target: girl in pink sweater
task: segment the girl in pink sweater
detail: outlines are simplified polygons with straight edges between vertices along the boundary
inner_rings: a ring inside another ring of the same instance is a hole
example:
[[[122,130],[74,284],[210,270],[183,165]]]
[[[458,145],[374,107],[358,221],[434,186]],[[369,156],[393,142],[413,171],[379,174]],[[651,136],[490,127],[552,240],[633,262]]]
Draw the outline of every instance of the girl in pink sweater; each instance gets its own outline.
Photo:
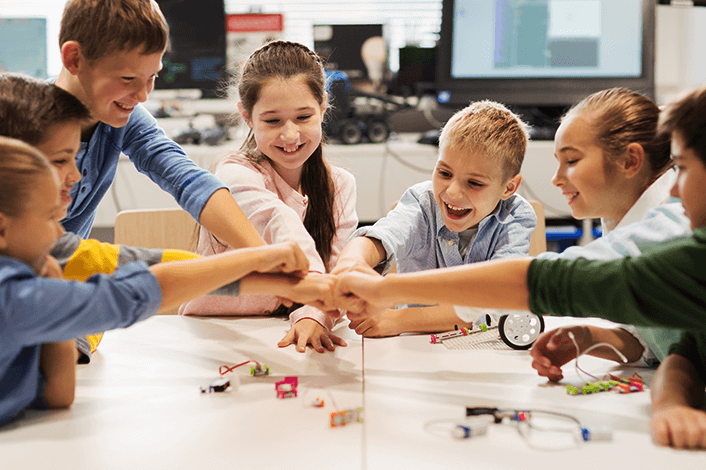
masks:
[[[355,206],[355,180],[348,171],[327,165],[322,152],[322,122],[327,106],[323,65],[316,54],[301,44],[284,41],[273,41],[255,51],[244,64],[238,85],[240,115],[250,128],[249,135],[239,152],[227,156],[216,165],[215,174],[228,186],[233,197],[267,244],[293,240],[297,242],[309,259],[310,265],[309,276],[324,276],[335,263],[344,244],[358,224]],[[279,344],[282,348],[293,343],[301,353],[309,345],[319,352],[347,343],[330,332],[339,311],[324,312],[308,305],[287,307],[275,296],[205,296],[182,305],[181,313],[189,315],[259,315],[289,311],[292,327]],[[232,248],[202,228],[197,251],[203,255],[218,253]]]

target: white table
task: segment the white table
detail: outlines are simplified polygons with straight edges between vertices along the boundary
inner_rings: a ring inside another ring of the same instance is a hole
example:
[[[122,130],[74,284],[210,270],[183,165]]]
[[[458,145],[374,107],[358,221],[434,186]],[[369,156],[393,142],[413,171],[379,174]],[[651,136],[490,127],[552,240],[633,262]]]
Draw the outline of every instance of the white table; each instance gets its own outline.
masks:
[[[204,319],[175,316],[158,316],[125,330],[109,331],[90,365],[78,367],[76,403],[67,411],[27,411],[21,419],[0,428],[0,469],[249,468],[329,468],[358,469],[421,468],[577,468],[588,465],[631,465],[635,468],[704,468],[706,453],[659,448],[652,444],[649,433],[649,394],[603,393],[586,396],[567,396],[564,386],[550,385],[533,372],[527,352],[486,350],[460,351],[429,343],[428,334],[362,341],[343,324],[336,329],[350,344],[331,353],[298,353],[291,347],[282,350],[275,345],[289,327],[285,320],[272,318]],[[588,425],[605,424],[613,428],[613,441],[584,443],[568,450],[548,452],[529,448],[511,424],[491,425],[486,436],[456,441],[447,431],[454,421],[463,419],[465,406],[551,409],[571,413]],[[250,377],[248,366],[236,369],[241,382],[237,391],[202,394],[199,387],[217,379],[220,365],[233,365],[251,359],[270,366],[270,377]],[[332,395],[339,409],[363,407],[364,422],[337,428],[329,427]],[[291,374],[299,377],[299,398],[276,399],[274,383]],[[616,368],[611,362],[582,357],[582,366],[597,375]],[[304,407],[317,396],[325,400],[324,409]],[[547,319],[549,329],[566,320]],[[567,369],[567,382],[577,381],[572,370]],[[652,374],[640,371],[648,381]]]

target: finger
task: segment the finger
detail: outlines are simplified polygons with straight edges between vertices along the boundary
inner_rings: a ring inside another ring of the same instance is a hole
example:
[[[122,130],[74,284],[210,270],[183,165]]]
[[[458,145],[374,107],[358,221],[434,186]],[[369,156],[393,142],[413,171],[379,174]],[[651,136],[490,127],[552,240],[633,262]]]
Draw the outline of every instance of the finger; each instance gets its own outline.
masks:
[[[284,337],[278,344],[279,347],[285,347],[290,345],[293,344],[295,336],[295,332],[294,328],[291,328],[287,334]]]
[[[325,335],[321,337],[321,342],[323,346],[326,350],[333,351],[335,350],[335,346],[334,346],[333,342],[328,334]]]
[[[349,319],[349,323],[348,328],[354,330],[355,330],[362,321],[362,319],[350,319],[350,316]]]
[[[293,305],[293,301],[292,301],[289,299],[281,297],[278,297],[278,298],[282,305],[287,306],[285,307],[290,307]]]
[[[652,420],[652,428],[653,438],[656,443],[661,446],[667,446],[670,444],[669,437],[669,432],[666,423],[663,419],[658,418]]]
[[[330,333],[330,337],[333,343],[337,345],[342,347],[346,347],[348,345],[346,341],[342,338],[336,335]]]
[[[309,339],[309,343],[310,343],[313,349],[322,354],[325,350],[321,343],[321,336],[317,335],[315,335]]]
[[[303,353],[306,351],[307,342],[307,338],[303,335],[299,335],[297,342],[296,349],[298,352]]]

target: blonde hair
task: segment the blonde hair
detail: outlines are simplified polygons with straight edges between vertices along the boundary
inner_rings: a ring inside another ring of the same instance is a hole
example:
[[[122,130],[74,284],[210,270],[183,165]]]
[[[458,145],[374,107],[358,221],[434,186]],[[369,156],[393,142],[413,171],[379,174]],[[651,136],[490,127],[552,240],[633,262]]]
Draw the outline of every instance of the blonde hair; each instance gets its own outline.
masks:
[[[481,150],[489,157],[499,162],[502,166],[502,172],[504,181],[520,173],[529,138],[528,125],[503,105],[494,101],[484,100],[473,103],[454,114],[444,126],[439,139],[440,148],[445,145],[456,150]]]
[[[22,215],[32,189],[36,187],[37,178],[41,175],[50,174],[54,171],[49,161],[39,150],[19,140],[0,136],[0,213],[13,217],[18,217]]]
[[[90,63],[117,51],[129,51],[142,47],[141,53],[145,55],[164,52],[168,44],[169,27],[156,2],[152,0],[69,0],[65,7],[60,25],[59,43],[60,47],[68,41],[75,41],[80,44],[82,54]]]

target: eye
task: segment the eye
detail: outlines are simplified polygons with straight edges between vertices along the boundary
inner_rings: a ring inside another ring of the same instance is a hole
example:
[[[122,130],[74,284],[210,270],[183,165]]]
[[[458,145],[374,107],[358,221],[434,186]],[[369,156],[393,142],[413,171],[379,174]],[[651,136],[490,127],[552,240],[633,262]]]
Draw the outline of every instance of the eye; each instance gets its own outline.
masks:
[[[452,176],[451,173],[445,170],[441,169],[440,169],[436,172],[443,178],[449,178]]]
[[[130,81],[134,80],[135,77],[132,77],[125,76],[121,77],[121,78],[126,81]]]
[[[311,118],[313,116],[310,114],[308,115],[304,115],[300,116],[299,115],[297,119],[301,121],[305,121]]]
[[[486,186],[484,184],[473,180],[469,180],[468,183],[469,186],[478,188]]]
[[[264,121],[264,122],[268,124],[275,124],[279,123],[279,119],[268,119]]]

